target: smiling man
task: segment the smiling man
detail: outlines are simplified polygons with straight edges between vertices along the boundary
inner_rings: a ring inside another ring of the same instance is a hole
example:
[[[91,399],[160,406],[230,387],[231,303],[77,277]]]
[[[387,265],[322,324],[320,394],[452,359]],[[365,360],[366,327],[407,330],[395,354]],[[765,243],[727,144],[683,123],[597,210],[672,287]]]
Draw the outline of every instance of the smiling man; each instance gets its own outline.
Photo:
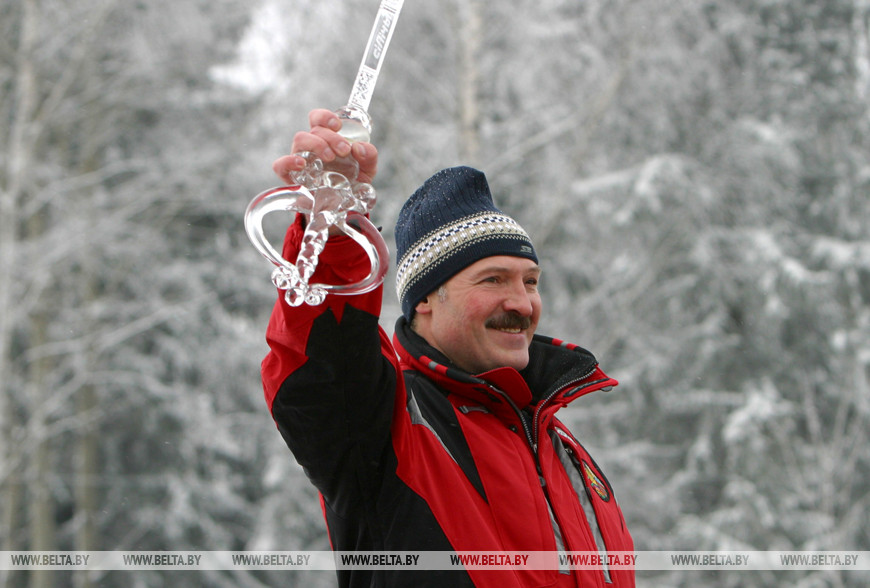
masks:
[[[396,285],[402,311],[391,340],[379,326],[382,289],[355,296],[330,295],[321,306],[289,307],[279,295],[266,333],[271,350],[262,365],[266,401],[286,443],[319,491],[332,547],[339,551],[552,553],[551,566],[480,569],[474,566],[410,571],[387,567],[340,569],[338,576],[340,586],[523,587],[635,586],[633,570],[615,567],[574,568],[558,557],[566,552],[594,552],[603,562],[634,547],[609,481],[584,448],[555,415],[558,410],[589,393],[612,387],[617,383],[603,373],[591,353],[575,345],[535,333],[543,308],[537,284],[542,277],[535,248],[525,229],[495,206],[484,174],[467,166],[438,171],[409,198],[400,212],[395,231],[398,258]],[[310,113],[311,131],[296,134],[292,154],[275,161],[274,170],[285,179],[302,164],[295,152],[313,150],[326,161],[349,154],[357,160],[364,180],[374,178],[378,152],[371,144],[349,144],[336,133],[341,124],[332,112],[320,110]],[[332,235],[319,259],[316,282],[355,282],[368,272],[367,255],[346,235]],[[306,221],[300,215],[286,233],[284,258],[296,259]]]
[[[528,349],[541,313],[541,301],[537,288],[540,271],[532,242],[521,226],[494,206],[486,179],[482,172],[464,166],[440,171],[427,180],[403,206],[396,227],[398,255],[397,288],[405,317],[412,321],[413,329],[457,366],[473,374],[504,366],[523,369],[528,362]]]
[[[540,270],[534,261],[506,256],[492,256],[473,263],[440,287],[434,296],[428,296],[416,305],[412,328],[436,349],[440,351],[458,367],[470,373],[480,373],[499,367],[512,367],[518,370],[525,368],[529,360],[529,349],[541,312],[541,300],[537,290]]]

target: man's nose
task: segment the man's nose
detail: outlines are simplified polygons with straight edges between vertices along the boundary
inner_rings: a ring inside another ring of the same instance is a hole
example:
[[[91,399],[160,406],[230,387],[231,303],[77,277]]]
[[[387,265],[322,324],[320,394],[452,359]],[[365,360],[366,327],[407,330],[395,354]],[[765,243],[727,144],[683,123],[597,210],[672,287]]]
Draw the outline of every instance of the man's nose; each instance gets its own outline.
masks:
[[[530,293],[528,291],[524,282],[520,281],[517,283],[511,282],[510,287],[507,292],[503,304],[504,311],[513,311],[525,317],[531,316],[533,312],[533,306]]]

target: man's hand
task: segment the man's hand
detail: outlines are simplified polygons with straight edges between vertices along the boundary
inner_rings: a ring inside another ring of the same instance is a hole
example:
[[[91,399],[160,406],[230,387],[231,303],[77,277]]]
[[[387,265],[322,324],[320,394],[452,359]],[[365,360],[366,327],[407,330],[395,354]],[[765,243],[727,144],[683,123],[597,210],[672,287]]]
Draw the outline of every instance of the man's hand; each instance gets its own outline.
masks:
[[[309,114],[310,131],[300,131],[295,135],[290,154],[279,158],[273,164],[273,170],[286,183],[295,183],[289,172],[302,170],[306,160],[294,154],[305,151],[314,152],[326,165],[339,157],[350,155],[359,163],[360,172],[357,181],[371,183],[377,172],[378,152],[373,144],[365,142],[352,143],[337,133],[341,128],[341,119],[332,111],[325,109],[314,109]]]

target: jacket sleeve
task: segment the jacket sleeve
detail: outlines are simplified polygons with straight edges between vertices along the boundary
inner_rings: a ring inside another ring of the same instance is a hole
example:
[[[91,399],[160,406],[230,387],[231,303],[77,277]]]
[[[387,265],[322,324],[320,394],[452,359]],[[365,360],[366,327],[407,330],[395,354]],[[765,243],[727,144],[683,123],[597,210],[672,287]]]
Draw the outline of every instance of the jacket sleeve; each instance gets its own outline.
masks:
[[[361,502],[374,491],[389,443],[390,424],[395,393],[397,365],[388,337],[378,325],[382,296],[382,285],[374,291],[360,295],[329,295],[322,305],[292,307],[286,304],[280,291],[267,330],[267,340],[270,350],[262,364],[262,375],[267,405],[287,445],[332,509],[342,515],[364,506]],[[326,283],[350,283],[364,277],[369,270],[368,259],[364,251],[348,236],[331,237],[320,256],[314,280]],[[301,222],[298,218],[286,233],[284,258],[296,259],[303,231]]]

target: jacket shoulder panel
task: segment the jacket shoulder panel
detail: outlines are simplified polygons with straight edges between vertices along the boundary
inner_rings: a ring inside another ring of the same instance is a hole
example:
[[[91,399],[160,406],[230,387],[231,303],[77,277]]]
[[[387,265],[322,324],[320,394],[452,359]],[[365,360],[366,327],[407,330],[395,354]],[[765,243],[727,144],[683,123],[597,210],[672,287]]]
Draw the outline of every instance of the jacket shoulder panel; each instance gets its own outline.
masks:
[[[486,493],[466,438],[461,433],[461,429],[453,406],[443,391],[437,388],[431,381],[414,371],[404,371],[406,390],[406,407],[411,424],[422,426],[428,429],[441,445],[446,453],[464,472],[468,480],[485,501]]]

